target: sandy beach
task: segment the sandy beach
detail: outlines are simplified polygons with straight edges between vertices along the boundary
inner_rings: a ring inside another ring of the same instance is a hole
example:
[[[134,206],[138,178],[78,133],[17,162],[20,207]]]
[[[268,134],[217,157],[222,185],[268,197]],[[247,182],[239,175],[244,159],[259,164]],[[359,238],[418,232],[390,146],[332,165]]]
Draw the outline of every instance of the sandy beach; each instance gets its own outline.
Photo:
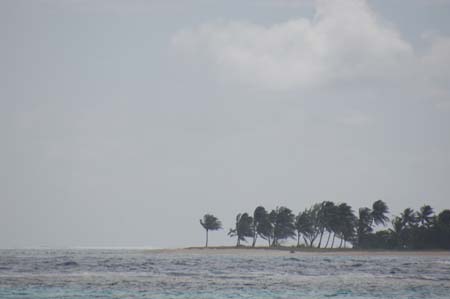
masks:
[[[209,248],[193,247],[188,248],[156,249],[148,250],[149,253],[172,254],[212,255],[240,255],[263,256],[277,256],[296,255],[303,256],[318,255],[341,256],[417,256],[450,257],[450,251],[439,250],[415,251],[367,250],[337,249],[303,249],[291,251],[289,248],[276,249],[260,247],[258,248],[245,248],[223,247],[213,247]]]

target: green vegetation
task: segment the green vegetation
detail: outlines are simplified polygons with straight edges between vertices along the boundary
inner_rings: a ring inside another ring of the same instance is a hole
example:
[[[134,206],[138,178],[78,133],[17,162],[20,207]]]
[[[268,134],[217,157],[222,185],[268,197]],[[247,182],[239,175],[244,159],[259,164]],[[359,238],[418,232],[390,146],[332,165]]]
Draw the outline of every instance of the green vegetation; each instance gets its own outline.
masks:
[[[242,213],[244,214],[238,214],[236,217],[236,221],[235,228],[230,230],[228,234],[229,236],[233,237],[237,237],[237,242],[236,246],[240,246],[240,241],[246,241],[245,237],[252,237],[254,236],[253,231],[252,224],[253,226],[253,218],[246,213]]]
[[[371,208],[367,207],[360,208],[356,214],[350,205],[344,203],[336,204],[330,201],[326,201],[316,204],[300,213],[296,216],[288,207],[279,207],[269,212],[263,207],[259,206],[254,210],[253,217],[248,213],[239,213],[236,217],[235,227],[229,230],[228,236],[237,238],[236,246],[241,246],[241,242],[247,242],[247,238],[251,240],[251,246],[255,247],[258,238],[266,240],[269,247],[280,247],[287,239],[296,239],[296,247],[321,248],[347,248],[349,243],[352,248],[365,249],[450,249],[450,210],[445,210],[436,215],[431,205],[423,205],[417,212],[410,208],[405,209],[399,216],[393,216],[391,223],[388,216],[389,210],[387,205],[382,199],[374,202]],[[219,222],[213,215],[204,215],[214,217],[214,221]],[[214,227],[220,228],[220,224]],[[390,228],[385,227],[391,224]]]
[[[200,220],[200,223],[206,231],[206,241],[205,246],[207,249],[208,245],[208,236],[209,230],[218,230],[222,228],[222,224],[221,221],[217,220],[219,219],[213,215],[209,214],[205,214],[203,218],[203,219]]]

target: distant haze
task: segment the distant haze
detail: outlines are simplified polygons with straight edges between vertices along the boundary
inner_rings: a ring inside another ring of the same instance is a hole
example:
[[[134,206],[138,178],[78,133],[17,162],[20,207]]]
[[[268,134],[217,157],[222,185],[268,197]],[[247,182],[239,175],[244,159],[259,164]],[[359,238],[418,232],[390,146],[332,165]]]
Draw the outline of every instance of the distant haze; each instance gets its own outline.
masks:
[[[450,0],[345,1],[333,0],[164,1],[124,0],[1,0],[0,10],[0,247],[178,247],[204,244],[204,231],[198,220],[206,213],[214,213],[224,224],[224,231],[210,232],[210,245],[230,245],[235,243],[226,234],[238,212],[252,212],[260,204],[270,209],[286,205],[297,213],[314,203],[326,200],[349,203],[355,210],[378,199],[386,201],[392,213],[397,214],[406,207],[418,208],[426,202],[439,211],[450,206]]]

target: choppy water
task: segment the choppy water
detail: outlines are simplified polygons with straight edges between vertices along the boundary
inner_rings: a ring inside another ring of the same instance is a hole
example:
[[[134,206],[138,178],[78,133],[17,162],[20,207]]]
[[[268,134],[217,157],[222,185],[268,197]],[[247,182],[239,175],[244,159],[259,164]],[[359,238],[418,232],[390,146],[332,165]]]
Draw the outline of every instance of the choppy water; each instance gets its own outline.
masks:
[[[383,256],[363,257],[337,256],[320,254],[308,255],[287,253],[275,256],[252,255],[220,254],[206,255],[190,254],[159,253],[131,250],[0,250],[0,298],[162,298],[353,298],[450,298],[450,257]]]

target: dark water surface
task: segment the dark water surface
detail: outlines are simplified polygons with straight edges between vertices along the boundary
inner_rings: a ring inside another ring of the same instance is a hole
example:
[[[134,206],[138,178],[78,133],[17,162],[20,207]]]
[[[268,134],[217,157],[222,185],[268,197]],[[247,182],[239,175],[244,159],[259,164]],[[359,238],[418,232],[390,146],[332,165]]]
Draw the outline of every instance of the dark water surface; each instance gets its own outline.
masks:
[[[428,298],[450,298],[450,256],[339,256],[323,254],[291,254],[287,252],[275,255],[250,254],[212,254],[170,253],[136,250],[0,250],[0,298],[166,298]]]

